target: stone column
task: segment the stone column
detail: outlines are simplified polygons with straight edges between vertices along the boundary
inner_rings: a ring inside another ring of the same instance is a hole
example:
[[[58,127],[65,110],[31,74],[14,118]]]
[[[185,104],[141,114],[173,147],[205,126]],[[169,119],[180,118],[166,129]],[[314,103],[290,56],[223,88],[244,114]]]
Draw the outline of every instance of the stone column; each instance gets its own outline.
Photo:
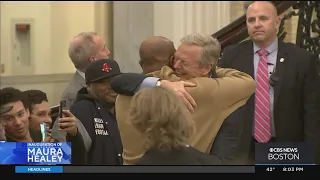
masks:
[[[138,63],[139,61],[139,48],[142,41],[148,37],[153,36],[153,1],[117,1],[113,1],[113,58],[119,63],[120,67],[123,72],[142,72],[142,71]]]

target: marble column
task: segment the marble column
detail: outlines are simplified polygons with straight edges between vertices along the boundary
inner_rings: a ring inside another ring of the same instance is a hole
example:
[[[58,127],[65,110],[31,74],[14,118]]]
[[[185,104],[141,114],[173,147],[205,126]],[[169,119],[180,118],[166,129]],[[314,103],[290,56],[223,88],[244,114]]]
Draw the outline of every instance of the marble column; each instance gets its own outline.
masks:
[[[148,37],[153,36],[153,1],[117,1],[113,1],[113,58],[119,63],[120,67],[123,72],[142,72],[142,71],[138,63],[139,61],[139,48],[142,41]]]

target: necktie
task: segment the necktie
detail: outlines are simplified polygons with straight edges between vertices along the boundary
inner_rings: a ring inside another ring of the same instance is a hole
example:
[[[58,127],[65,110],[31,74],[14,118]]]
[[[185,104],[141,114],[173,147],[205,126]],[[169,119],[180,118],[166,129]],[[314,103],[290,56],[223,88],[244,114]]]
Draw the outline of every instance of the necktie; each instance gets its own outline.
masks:
[[[263,142],[267,142],[270,140],[271,136],[271,132],[270,111],[270,97],[269,82],[268,73],[267,56],[268,52],[262,49],[258,51],[260,58],[258,65],[257,73],[256,78],[256,83],[257,85],[255,95],[255,112],[254,117],[255,121],[254,136],[257,141],[262,143]]]

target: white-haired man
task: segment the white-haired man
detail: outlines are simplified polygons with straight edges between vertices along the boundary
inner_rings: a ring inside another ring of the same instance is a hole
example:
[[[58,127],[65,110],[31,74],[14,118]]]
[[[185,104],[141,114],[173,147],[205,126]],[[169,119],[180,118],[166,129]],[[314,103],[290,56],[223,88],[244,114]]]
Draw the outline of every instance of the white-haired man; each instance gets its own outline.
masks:
[[[76,97],[77,92],[83,87],[86,87],[85,80],[85,70],[88,65],[92,62],[96,60],[109,58],[110,51],[107,47],[104,40],[95,32],[80,32],[70,43],[68,52],[69,56],[75,67],[77,69],[73,77],[70,81],[67,87],[64,91],[61,98],[67,100],[67,107],[70,108],[74,102]]]

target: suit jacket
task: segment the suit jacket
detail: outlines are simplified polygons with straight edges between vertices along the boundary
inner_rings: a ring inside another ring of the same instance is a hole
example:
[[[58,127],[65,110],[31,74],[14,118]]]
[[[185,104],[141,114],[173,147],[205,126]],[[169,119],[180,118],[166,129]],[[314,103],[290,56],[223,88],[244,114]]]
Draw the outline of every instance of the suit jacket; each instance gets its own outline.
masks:
[[[204,77],[192,78],[194,79],[187,80],[197,85],[196,87],[186,87],[187,92],[194,98],[198,106],[195,110],[195,113],[191,116],[194,119],[197,133],[190,138],[190,145],[202,152],[209,153],[212,144],[225,118],[231,114],[235,110],[244,105],[255,90],[255,84],[252,78],[245,73],[230,69],[218,69],[216,70],[218,77],[225,77],[215,79]],[[124,150],[123,156],[125,164],[133,164],[142,156],[145,151],[144,146],[144,137],[135,130],[130,123],[130,117],[127,112],[130,107],[130,102],[133,96],[118,95],[115,106],[117,119],[122,139]],[[131,87],[138,87],[142,80],[137,79],[133,74],[123,74],[114,78],[110,83],[112,88],[118,93],[120,93],[115,86],[121,86],[125,89],[134,89]],[[165,66],[159,71],[147,75],[173,81],[178,81],[180,80],[169,67]],[[136,74],[136,76],[143,76],[140,74]]]
[[[67,87],[64,91],[62,95],[61,99],[65,99],[67,102],[67,109],[70,109],[74,102],[75,102],[77,93],[81,88],[86,87],[85,79],[77,72],[76,71],[73,77],[70,81]]]
[[[172,149],[168,152],[164,152],[159,150],[153,149],[148,150],[137,162],[136,165],[221,165],[221,161],[217,158],[208,154],[201,152],[196,149],[192,147],[185,147],[181,149]]]
[[[274,120],[276,135],[276,141],[283,142],[298,142],[305,141],[310,142],[317,146],[318,142],[320,141],[319,136],[320,127],[319,104],[318,95],[320,90],[318,88],[317,82],[319,82],[316,69],[316,62],[318,57],[307,51],[297,47],[290,43],[286,43],[279,41],[278,48],[276,70],[276,75],[279,79],[274,86]],[[222,58],[219,62],[218,66],[225,68],[233,68],[249,74],[254,78],[254,70],[253,57],[254,59],[253,45],[252,41],[248,40],[232,46],[225,48]],[[248,154],[252,138],[254,110],[254,95],[247,102],[247,104],[243,107],[241,116],[237,117],[244,121],[248,121],[243,139],[242,146],[239,151],[244,154]],[[280,62],[281,57],[284,61]]]

